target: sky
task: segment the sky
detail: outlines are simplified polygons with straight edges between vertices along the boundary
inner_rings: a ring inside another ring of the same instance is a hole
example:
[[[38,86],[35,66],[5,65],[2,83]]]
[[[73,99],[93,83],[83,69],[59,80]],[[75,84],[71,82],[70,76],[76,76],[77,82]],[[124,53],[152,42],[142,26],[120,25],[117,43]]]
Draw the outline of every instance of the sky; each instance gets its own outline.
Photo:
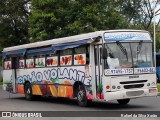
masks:
[[[157,4],[155,11],[159,10],[158,13],[159,15],[155,16],[155,21],[158,22],[160,18],[160,10],[159,11],[160,7],[160,3],[158,6]],[[152,4],[152,8],[154,8],[155,4],[156,1],[160,1],[158,0],[150,0],[150,1]],[[154,22],[154,19],[153,20]]]

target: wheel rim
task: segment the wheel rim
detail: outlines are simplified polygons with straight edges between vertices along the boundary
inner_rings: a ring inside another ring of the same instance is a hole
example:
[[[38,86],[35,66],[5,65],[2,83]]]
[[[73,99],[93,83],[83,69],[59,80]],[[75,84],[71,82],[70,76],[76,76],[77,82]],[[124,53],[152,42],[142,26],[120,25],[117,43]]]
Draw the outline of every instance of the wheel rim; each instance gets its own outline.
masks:
[[[84,98],[85,94],[83,90],[80,90],[78,94],[78,100],[79,102],[83,102],[84,100]]]
[[[29,98],[31,91],[29,86],[27,84],[26,89],[26,90],[25,94],[27,98]]]
[[[30,94],[30,90],[31,89],[27,88],[27,92],[25,93]]]

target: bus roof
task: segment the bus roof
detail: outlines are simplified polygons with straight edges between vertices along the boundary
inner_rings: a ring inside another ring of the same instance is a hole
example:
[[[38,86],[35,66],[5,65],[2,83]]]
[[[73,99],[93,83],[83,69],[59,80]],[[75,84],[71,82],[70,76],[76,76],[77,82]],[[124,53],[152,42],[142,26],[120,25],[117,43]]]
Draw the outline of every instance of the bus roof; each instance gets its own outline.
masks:
[[[89,33],[83,34],[72,36],[67,37],[59,38],[48,40],[38,42],[32,43],[21,45],[11,47],[5,48],[4,47],[3,52],[13,51],[22,49],[33,48],[41,47],[46,46],[59,44],[66,43],[74,42],[78,41],[76,42],[86,39],[92,39],[103,35],[105,31],[106,32],[146,32],[148,31],[140,30],[134,30],[124,29],[122,30],[114,30],[98,31]]]

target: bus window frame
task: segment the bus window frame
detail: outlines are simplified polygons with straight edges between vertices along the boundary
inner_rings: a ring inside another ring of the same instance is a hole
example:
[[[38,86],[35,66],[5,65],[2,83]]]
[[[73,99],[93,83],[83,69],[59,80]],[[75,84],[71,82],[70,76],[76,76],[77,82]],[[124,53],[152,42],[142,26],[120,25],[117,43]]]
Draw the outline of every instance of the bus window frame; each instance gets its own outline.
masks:
[[[25,57],[21,57],[21,56],[17,58],[18,60],[17,69],[25,69],[26,67],[26,58]],[[24,60],[24,67],[22,68],[19,67],[19,62],[20,60]]]
[[[60,62],[60,56],[59,58],[60,54],[59,56],[59,51],[57,51],[52,54],[46,54],[45,56],[45,60],[46,63],[45,63],[45,67],[49,68],[50,67],[59,67],[60,66],[59,62],[60,64],[59,60]],[[46,60],[47,62],[47,57],[57,57],[57,65],[55,66],[47,66],[47,64]]]
[[[31,56],[26,56],[25,61],[25,68],[27,69],[31,69],[35,68],[35,55],[29,55]],[[32,67],[27,67],[26,64],[27,66],[26,62],[27,64],[27,59],[31,59],[32,57],[33,59],[34,66]]]
[[[90,48],[89,50],[90,44],[86,44],[84,45],[83,45],[73,48],[73,66],[85,66],[90,64],[90,50],[89,52]],[[77,54],[85,54],[86,57],[85,64],[79,64],[75,65],[74,63],[75,59],[74,60],[75,55],[79,55]],[[80,47],[85,47],[86,51],[86,53],[75,53],[75,48],[79,48]],[[88,59],[88,63],[87,64],[87,59]],[[87,58],[87,57],[88,57],[88,58]]]
[[[45,68],[46,66],[46,55],[44,54],[38,54],[40,55],[35,55],[34,58],[34,67],[32,68]],[[45,63],[44,61],[44,63],[45,65],[40,67],[36,67],[36,59],[39,58],[44,58]]]
[[[69,49],[60,50],[59,51],[59,65],[60,67],[64,67],[73,66],[73,55],[74,51],[72,50],[75,48],[68,48]],[[71,63],[72,61],[71,65],[61,65],[60,61],[61,63],[61,56],[71,56],[72,58],[71,59]],[[66,50],[67,50],[70,49],[71,49],[72,53],[73,54],[67,54],[63,55],[61,54],[62,50],[64,52]]]
[[[12,57],[6,57],[3,62],[3,69],[6,70],[11,70],[12,68]],[[9,69],[5,69],[5,62],[11,62],[10,67]]]
[[[90,45],[88,44],[84,44],[86,45],[81,45],[77,47],[72,48],[67,48],[70,49],[72,52],[72,54],[62,54],[61,51],[65,52],[64,51],[67,49],[63,50],[59,50],[54,52],[50,54],[46,53],[48,54],[44,54],[30,55],[26,55],[22,57],[18,57],[18,64],[17,68],[20,69],[28,69],[39,68],[43,68],[47,67],[45,68],[52,67],[61,67],[76,66],[84,66],[89,65],[90,63],[90,58],[89,60],[90,56],[89,57],[90,52],[89,50]],[[78,47],[85,47],[86,49],[86,53],[77,53],[80,54],[84,54],[86,55],[86,59],[85,64],[81,64],[77,65],[74,64],[74,55],[76,55],[75,52],[75,48],[79,48]],[[68,56],[68,55],[72,57],[71,60],[72,64],[71,62],[71,65],[60,65],[60,57],[63,56]],[[47,61],[47,57],[57,57],[58,61],[57,59],[58,62],[56,66],[47,66],[46,59]],[[36,58],[44,58],[45,60],[45,64],[44,62],[45,66],[43,67],[36,67]],[[32,59],[33,61],[33,67],[27,67],[26,64],[28,59]],[[24,60],[24,68],[19,68],[19,60]],[[88,65],[87,63],[87,53],[88,54]]]

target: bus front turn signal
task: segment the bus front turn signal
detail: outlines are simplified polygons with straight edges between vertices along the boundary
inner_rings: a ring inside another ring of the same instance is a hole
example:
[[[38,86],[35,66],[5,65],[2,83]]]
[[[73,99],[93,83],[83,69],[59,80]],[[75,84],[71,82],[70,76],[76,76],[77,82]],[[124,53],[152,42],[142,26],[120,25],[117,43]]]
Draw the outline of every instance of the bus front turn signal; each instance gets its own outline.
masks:
[[[110,86],[108,85],[107,84],[106,89],[110,89]]]

